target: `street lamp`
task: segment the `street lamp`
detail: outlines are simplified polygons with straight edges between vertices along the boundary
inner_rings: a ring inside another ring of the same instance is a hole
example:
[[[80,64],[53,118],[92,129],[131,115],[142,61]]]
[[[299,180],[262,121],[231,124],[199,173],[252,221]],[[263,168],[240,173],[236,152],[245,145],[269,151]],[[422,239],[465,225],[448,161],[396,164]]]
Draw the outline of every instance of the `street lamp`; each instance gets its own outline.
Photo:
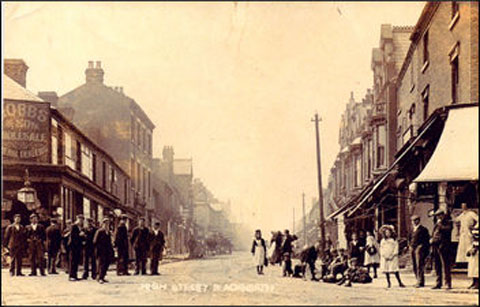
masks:
[[[20,189],[17,193],[17,199],[25,204],[30,211],[36,209],[37,201],[37,193],[35,189],[31,187],[31,184],[29,180],[29,173],[27,168],[25,171],[25,176],[24,187]]]

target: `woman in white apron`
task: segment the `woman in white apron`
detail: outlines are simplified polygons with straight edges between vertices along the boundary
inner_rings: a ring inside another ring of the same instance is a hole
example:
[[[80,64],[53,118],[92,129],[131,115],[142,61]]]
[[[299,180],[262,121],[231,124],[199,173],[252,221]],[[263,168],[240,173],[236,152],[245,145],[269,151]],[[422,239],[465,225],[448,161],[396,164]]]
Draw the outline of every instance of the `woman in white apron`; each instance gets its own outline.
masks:
[[[462,212],[459,216],[454,219],[454,223],[455,222],[460,224],[459,238],[459,242],[456,257],[456,262],[468,262],[469,259],[466,255],[467,251],[471,248],[473,242],[473,238],[470,230],[471,230],[474,225],[478,223],[478,215],[467,207],[466,203],[462,203]]]
[[[468,264],[468,269],[467,276],[473,279],[472,285],[469,286],[469,289],[479,289],[479,228],[477,223],[475,228],[471,230],[473,241],[472,245],[467,252]]]
[[[261,236],[261,231],[256,229],[255,233],[255,237],[253,241],[252,246],[251,252],[254,257],[254,261],[257,269],[257,274],[262,275],[263,275],[263,266],[265,265],[266,259],[266,245],[265,241]]]

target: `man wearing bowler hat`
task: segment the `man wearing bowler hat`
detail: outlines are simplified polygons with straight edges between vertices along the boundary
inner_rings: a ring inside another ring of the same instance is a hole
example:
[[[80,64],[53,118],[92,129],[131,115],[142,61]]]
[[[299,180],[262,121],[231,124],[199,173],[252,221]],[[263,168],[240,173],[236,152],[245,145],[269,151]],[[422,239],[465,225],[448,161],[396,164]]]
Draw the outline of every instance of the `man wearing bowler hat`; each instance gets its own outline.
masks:
[[[165,243],[164,235],[160,228],[160,223],[155,221],[153,228],[151,232],[150,244],[151,264],[151,275],[159,275],[158,270],[158,266],[159,262],[162,258],[162,255]]]
[[[437,218],[437,220],[433,230],[430,242],[433,248],[434,267],[436,272],[436,285],[431,289],[440,289],[442,286],[442,276],[445,283],[446,289],[451,289],[451,261],[452,257],[451,250],[451,235],[453,227],[453,223],[445,209],[441,208],[432,214]]]
[[[129,257],[129,253],[128,246],[129,245],[128,238],[128,230],[126,224],[127,219],[127,215],[122,214],[115,234],[115,240],[114,242],[117,249],[118,254],[117,271],[117,275],[130,275],[128,272]]]
[[[22,259],[25,247],[25,228],[20,224],[21,220],[21,214],[15,214],[13,223],[7,226],[5,232],[5,236],[3,242],[4,246],[8,249],[11,258],[10,271],[11,276],[24,276],[21,271],[22,265]]]
[[[135,251],[136,260],[135,275],[141,274],[146,276],[146,267],[147,255],[149,247],[150,231],[145,225],[145,218],[140,217],[138,221],[138,225],[133,231],[131,239],[131,243]]]
[[[70,262],[69,267],[69,281],[76,281],[80,280],[77,275],[78,271],[78,267],[81,259],[82,254],[83,240],[84,234],[82,230],[84,222],[84,216],[80,214],[81,215],[77,215],[76,221],[71,227],[68,239],[68,243],[67,246],[69,250],[70,254],[69,259]]]
[[[91,268],[91,275],[92,279],[96,279],[97,271],[96,260],[94,254],[93,238],[97,230],[94,226],[94,222],[92,218],[87,218],[87,226],[84,230],[85,236],[84,252],[83,257],[84,271],[82,279],[88,279],[89,271]]]
[[[30,215],[31,224],[26,227],[26,235],[28,246],[28,250],[30,258],[31,270],[30,276],[37,276],[37,267],[38,267],[42,276],[46,276],[45,272],[44,261],[44,248],[46,236],[45,230],[44,226],[38,223],[38,215],[34,213]]]
[[[416,286],[417,288],[424,287],[425,283],[424,270],[425,272],[425,261],[429,253],[430,245],[430,236],[427,228],[421,225],[421,220],[418,215],[414,215],[411,217],[412,225],[412,231],[409,235],[409,246],[411,253],[413,269],[417,280]]]

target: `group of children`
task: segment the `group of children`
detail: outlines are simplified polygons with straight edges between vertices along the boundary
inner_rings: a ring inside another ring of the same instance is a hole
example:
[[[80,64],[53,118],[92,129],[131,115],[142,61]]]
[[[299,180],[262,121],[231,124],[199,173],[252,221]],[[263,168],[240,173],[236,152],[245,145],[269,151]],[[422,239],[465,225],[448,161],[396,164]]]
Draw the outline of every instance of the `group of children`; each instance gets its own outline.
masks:
[[[317,281],[321,280],[325,282],[351,287],[353,283],[371,283],[377,276],[377,268],[380,266],[385,274],[387,282],[387,288],[391,287],[390,275],[394,275],[398,282],[399,287],[405,287],[400,278],[398,257],[399,253],[399,246],[398,242],[395,238],[394,226],[385,225],[380,228],[379,232],[382,237],[379,245],[371,232],[367,232],[364,243],[360,241],[356,233],[352,234],[352,239],[348,245],[348,249],[333,249],[327,248],[317,263],[317,259],[320,253],[321,244],[318,242],[314,245],[303,249],[299,256],[300,264],[296,265],[293,271],[293,277],[306,278],[306,270],[309,266],[313,281]],[[267,262],[266,251],[267,249],[265,241],[261,236],[261,232],[257,229],[252,247],[252,253],[254,256],[258,274],[263,274],[263,267]],[[320,263],[319,273],[316,269],[315,264]],[[373,279],[369,274],[373,268]]]

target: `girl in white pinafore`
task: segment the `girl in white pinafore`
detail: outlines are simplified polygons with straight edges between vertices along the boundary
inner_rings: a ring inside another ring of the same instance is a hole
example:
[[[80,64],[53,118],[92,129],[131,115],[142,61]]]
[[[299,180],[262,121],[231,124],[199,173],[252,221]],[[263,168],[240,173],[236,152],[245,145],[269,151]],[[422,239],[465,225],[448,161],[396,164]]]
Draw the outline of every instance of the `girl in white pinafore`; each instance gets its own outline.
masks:
[[[255,264],[257,269],[257,274],[262,275],[263,275],[263,266],[265,265],[266,261],[266,245],[265,241],[261,236],[261,231],[256,229],[255,233],[255,237],[253,241],[252,246],[251,252],[254,257]]]
[[[394,227],[390,225],[383,225],[379,231],[382,235],[382,239],[380,243],[380,266],[382,270],[386,275],[387,283],[387,287],[390,288],[391,287],[390,278],[390,273],[393,273],[398,281],[399,287],[405,287],[400,278],[399,271],[399,264],[398,260],[399,246],[394,234]]]

